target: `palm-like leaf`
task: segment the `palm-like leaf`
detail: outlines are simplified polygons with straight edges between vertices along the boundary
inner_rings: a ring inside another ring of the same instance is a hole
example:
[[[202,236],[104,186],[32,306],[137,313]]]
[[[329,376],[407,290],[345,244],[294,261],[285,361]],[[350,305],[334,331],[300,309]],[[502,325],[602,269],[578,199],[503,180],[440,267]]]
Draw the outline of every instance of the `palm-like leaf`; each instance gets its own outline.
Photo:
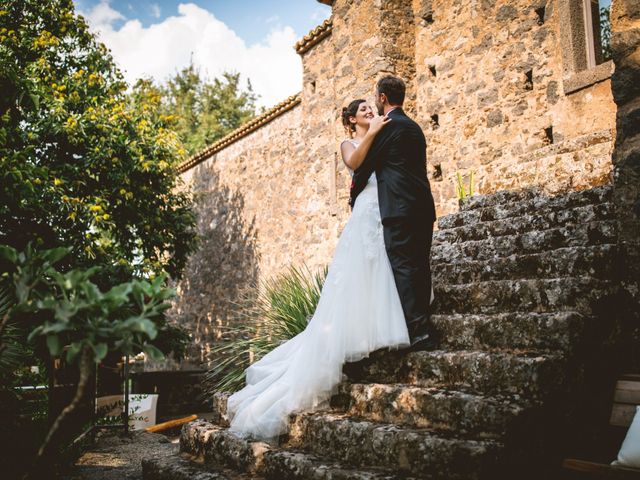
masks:
[[[12,324],[7,324],[0,334],[0,376],[4,378],[10,377],[20,365],[23,357],[23,349],[20,342],[22,337],[18,328]],[[4,318],[15,303],[8,290],[4,287],[0,287],[0,318]]]
[[[316,308],[327,273],[327,268],[313,274],[307,267],[290,267],[283,273],[258,285],[238,304],[239,310],[238,326],[223,328],[223,338],[233,338],[214,347],[211,352],[213,366],[207,374],[207,395],[222,391],[233,392],[244,386],[245,376],[244,372],[250,361],[256,361],[285,341],[291,339],[305,329]]]

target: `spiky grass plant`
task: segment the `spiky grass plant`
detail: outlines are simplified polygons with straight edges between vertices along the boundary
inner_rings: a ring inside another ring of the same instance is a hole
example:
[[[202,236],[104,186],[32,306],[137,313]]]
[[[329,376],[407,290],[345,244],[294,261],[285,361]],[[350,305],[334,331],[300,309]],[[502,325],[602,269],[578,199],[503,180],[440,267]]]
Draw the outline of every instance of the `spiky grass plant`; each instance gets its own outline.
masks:
[[[470,197],[474,195],[474,178],[475,172],[472,170],[469,175],[469,183],[467,188],[465,185],[463,179],[463,177],[460,172],[456,172],[456,183],[455,187],[457,196],[459,200],[463,200]]]
[[[305,329],[316,308],[327,273],[327,267],[313,274],[308,267],[297,267],[291,266],[284,272],[252,288],[237,305],[238,311],[234,326],[225,327],[222,333],[227,339],[212,348],[211,357],[212,367],[206,375],[207,394],[211,395],[216,392],[233,392],[243,387],[245,383],[245,368],[259,359],[282,343],[294,337]]]

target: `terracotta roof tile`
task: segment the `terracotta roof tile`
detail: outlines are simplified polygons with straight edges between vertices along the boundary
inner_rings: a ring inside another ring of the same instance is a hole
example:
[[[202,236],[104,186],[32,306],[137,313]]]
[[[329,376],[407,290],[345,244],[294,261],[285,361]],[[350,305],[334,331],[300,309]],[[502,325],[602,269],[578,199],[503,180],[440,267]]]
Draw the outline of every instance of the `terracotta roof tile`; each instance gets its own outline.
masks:
[[[261,115],[251,120],[228,134],[224,137],[195,154],[180,165],[177,170],[181,173],[185,172],[236,141],[249,134],[296,106],[301,102],[301,93],[291,96],[268,110]]]
[[[295,48],[298,54],[302,55],[332,33],[332,19],[327,19],[320,25],[312,30],[295,44]]]

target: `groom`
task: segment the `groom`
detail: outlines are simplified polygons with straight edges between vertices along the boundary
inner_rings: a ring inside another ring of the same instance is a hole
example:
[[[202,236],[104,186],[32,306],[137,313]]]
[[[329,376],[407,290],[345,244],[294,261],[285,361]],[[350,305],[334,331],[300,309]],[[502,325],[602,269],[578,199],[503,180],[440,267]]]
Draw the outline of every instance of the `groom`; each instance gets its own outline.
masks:
[[[434,333],[430,320],[431,278],[429,260],[435,216],[435,208],[426,171],[426,142],[424,134],[416,122],[409,118],[402,109],[406,87],[400,78],[387,75],[378,81],[376,87],[376,105],[380,115],[387,115],[391,120],[377,135],[363,163],[355,172],[350,194],[350,206],[354,206],[357,197],[364,188],[372,172],[376,172],[380,212],[384,230],[384,240],[407,324],[412,348],[428,348],[435,345]]]

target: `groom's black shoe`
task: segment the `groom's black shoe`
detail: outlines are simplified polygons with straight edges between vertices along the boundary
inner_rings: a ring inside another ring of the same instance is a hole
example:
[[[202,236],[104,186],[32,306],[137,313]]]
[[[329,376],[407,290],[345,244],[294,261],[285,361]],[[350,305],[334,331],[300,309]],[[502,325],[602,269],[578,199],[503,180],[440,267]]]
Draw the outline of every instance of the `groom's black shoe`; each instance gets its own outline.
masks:
[[[433,350],[437,347],[439,342],[437,340],[435,334],[431,333],[427,333],[420,335],[418,335],[411,339],[411,343],[409,349],[412,351]]]
[[[422,315],[409,321],[407,326],[410,339],[410,350],[428,350],[436,348],[439,341],[436,330],[431,322],[430,314]]]

